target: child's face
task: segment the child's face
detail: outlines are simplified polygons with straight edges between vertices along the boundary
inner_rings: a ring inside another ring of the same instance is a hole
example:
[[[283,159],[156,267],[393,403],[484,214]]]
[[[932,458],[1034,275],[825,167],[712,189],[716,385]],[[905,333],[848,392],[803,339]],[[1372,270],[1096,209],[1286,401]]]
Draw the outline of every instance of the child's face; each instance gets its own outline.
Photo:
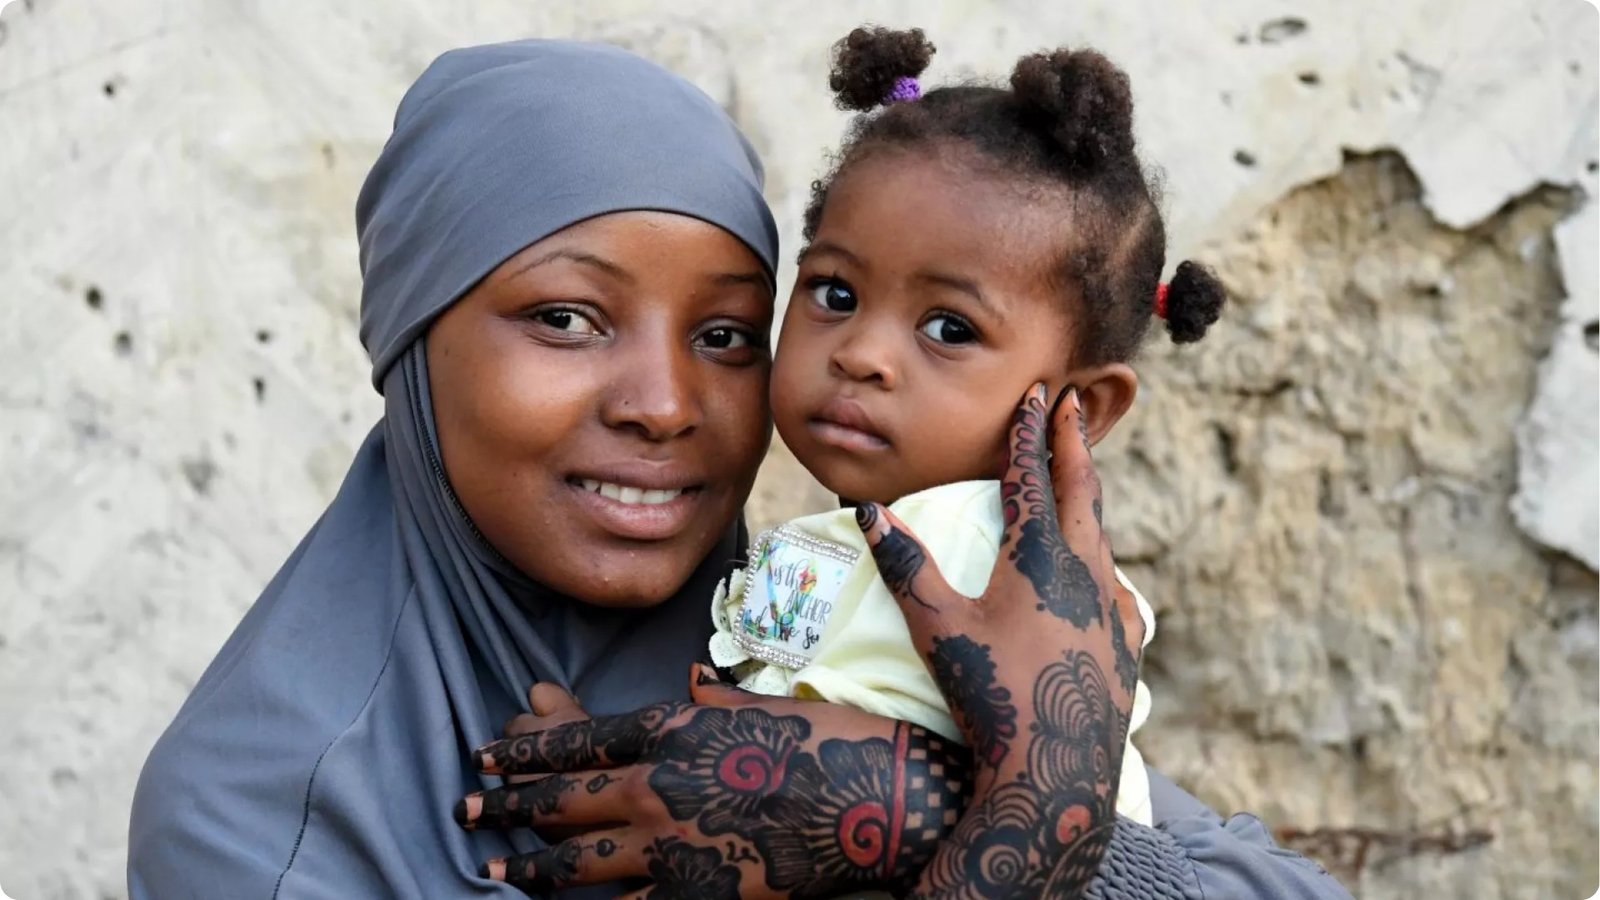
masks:
[[[887,150],[855,162],[833,182],[813,243],[803,256],[782,329],[773,370],[772,399],[776,428],[802,464],[830,490],[848,499],[886,502],[942,483],[998,477],[1004,457],[1005,435],[1015,404],[1031,384],[1044,380],[1053,391],[1066,385],[1069,374],[1073,303],[1050,280],[1060,249],[1063,208],[1057,196],[1031,196],[1006,175],[982,173],[957,151],[936,153]]]

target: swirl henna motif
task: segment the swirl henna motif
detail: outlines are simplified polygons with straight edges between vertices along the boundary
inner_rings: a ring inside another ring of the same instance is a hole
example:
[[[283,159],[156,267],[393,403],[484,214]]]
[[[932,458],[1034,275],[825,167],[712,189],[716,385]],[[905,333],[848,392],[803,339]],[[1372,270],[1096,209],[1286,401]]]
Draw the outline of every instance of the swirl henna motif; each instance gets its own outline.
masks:
[[[897,726],[896,740],[822,741],[815,754],[804,749],[810,725],[799,716],[774,716],[763,710],[706,708],[672,731],[661,746],[662,762],[650,772],[649,784],[675,821],[692,822],[707,836],[731,835],[749,841],[764,862],[767,886],[801,900],[829,898],[847,891],[910,881],[930,857],[938,837],[959,816],[967,773],[939,739],[908,723]]]

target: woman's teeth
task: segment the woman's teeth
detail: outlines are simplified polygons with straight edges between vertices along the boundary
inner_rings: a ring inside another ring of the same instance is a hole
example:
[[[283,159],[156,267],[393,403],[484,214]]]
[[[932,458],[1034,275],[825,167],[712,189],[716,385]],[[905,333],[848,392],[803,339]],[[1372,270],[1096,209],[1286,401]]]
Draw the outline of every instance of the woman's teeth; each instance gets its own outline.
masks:
[[[683,489],[659,490],[648,490],[589,479],[583,479],[580,484],[586,490],[625,504],[650,505],[659,505],[667,503],[675,499],[683,493]]]

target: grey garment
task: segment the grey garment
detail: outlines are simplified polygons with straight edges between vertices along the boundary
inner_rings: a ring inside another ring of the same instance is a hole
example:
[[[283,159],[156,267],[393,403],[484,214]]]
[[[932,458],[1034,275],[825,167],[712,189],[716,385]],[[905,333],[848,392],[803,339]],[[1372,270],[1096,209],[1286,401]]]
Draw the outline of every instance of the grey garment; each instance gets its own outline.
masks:
[[[475,874],[486,859],[539,847],[532,833],[466,833],[452,821],[451,809],[464,794],[500,783],[469,769],[470,750],[496,737],[535,680],[567,686],[594,715],[687,696],[688,666],[704,652],[711,628],[706,604],[716,581],[742,552],[742,529],[732,526],[677,595],[653,610],[604,610],[551,593],[512,568],[478,535],[446,482],[439,456],[422,334],[433,319],[485,274],[527,245],[578,221],[612,210],[654,209],[699,217],[743,239],[771,270],[778,247],[754,155],[718,106],[676,76],[613,47],[532,41],[452,51],[432,65],[402,101],[394,133],[362,191],[358,216],[364,274],[362,329],[386,411],[359,451],[336,499],[275,576],[202,677],[145,764],[135,795],[129,838],[129,890],[132,898],[441,898],[522,895]]]
[[[1149,768],[1154,828],[1120,817],[1108,852],[1087,895],[1094,900],[1345,900],[1351,895],[1316,862],[1276,845],[1264,823],[1250,814],[1238,814],[1225,819],[1154,770]]]

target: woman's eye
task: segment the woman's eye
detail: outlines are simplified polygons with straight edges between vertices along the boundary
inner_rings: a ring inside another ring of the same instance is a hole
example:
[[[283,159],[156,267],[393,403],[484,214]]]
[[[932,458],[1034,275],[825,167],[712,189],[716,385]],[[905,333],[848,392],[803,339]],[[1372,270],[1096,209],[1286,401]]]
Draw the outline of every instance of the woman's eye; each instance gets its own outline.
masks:
[[[955,345],[970,343],[976,340],[976,334],[968,323],[952,315],[940,314],[929,318],[921,327],[920,331],[932,339],[941,343]]]
[[[740,349],[750,346],[754,343],[753,337],[748,333],[738,329],[727,327],[721,327],[708,330],[701,335],[700,342],[705,346],[711,349]]]
[[[533,315],[533,319],[546,326],[557,330],[574,334],[598,334],[599,330],[591,319],[582,313],[575,310],[560,308],[537,310]]]
[[[844,283],[831,279],[823,279],[814,283],[811,288],[812,298],[818,305],[830,311],[843,313],[854,311],[857,305],[857,299],[852,290]]]

